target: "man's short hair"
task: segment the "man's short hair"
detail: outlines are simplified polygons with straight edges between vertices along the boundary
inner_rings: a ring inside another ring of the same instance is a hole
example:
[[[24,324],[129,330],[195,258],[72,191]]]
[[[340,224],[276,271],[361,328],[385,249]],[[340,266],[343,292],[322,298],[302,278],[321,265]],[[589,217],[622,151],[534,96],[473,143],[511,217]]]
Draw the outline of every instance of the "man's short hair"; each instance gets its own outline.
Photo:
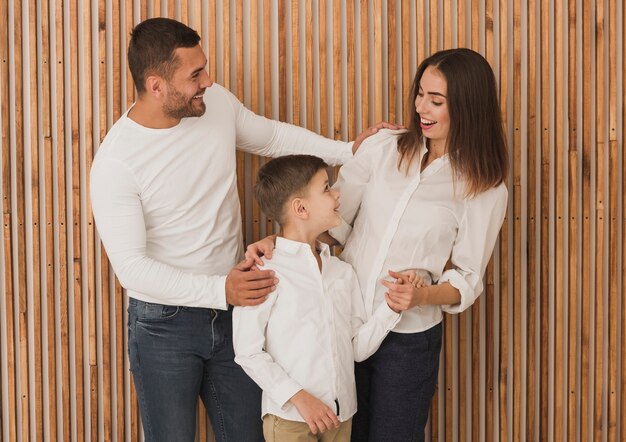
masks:
[[[311,180],[319,170],[329,167],[322,159],[311,155],[288,155],[273,159],[265,164],[259,171],[254,189],[255,195],[261,209],[267,217],[272,218],[282,225],[284,221],[284,206],[291,198],[300,196]]]
[[[140,95],[145,91],[145,79],[152,74],[159,75],[167,80],[171,79],[178,65],[174,50],[180,47],[189,48],[196,46],[200,42],[200,37],[196,31],[175,20],[160,17],[146,20],[138,24],[132,31],[128,51],[128,64],[137,90]]]

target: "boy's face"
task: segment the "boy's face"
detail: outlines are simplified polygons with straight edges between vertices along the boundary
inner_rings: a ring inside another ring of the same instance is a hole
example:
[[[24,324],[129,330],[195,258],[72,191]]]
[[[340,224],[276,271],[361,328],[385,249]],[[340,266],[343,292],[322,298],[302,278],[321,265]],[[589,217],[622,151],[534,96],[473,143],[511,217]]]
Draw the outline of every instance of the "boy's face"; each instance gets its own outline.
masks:
[[[319,228],[320,233],[339,225],[341,221],[338,210],[340,205],[339,200],[339,192],[329,187],[329,181],[326,169],[320,169],[312,178],[307,187],[307,191],[306,196],[302,199],[309,213],[309,221],[317,228]]]

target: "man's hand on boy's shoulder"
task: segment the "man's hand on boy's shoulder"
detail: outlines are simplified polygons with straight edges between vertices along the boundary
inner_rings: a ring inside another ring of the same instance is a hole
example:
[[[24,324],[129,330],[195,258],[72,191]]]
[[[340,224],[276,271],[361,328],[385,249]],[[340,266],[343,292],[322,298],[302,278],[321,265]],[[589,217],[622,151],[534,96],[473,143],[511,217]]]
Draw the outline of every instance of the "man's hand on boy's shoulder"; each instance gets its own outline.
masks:
[[[304,390],[300,390],[290,399],[300,414],[305,420],[313,434],[321,433],[334,428],[338,428],[340,423],[337,416],[330,407],[314,396]]]
[[[261,258],[263,256],[267,259],[271,259],[273,250],[275,246],[276,234],[266,237],[252,244],[248,245],[245,254],[245,259],[252,259],[256,265],[261,266],[264,264]]]
[[[273,271],[269,270],[259,270],[256,266],[254,260],[250,258],[246,258],[235,266],[229,273],[226,278],[225,286],[226,298],[227,303],[234,306],[252,306],[260,304],[266,300],[268,295],[274,290],[278,281]]]

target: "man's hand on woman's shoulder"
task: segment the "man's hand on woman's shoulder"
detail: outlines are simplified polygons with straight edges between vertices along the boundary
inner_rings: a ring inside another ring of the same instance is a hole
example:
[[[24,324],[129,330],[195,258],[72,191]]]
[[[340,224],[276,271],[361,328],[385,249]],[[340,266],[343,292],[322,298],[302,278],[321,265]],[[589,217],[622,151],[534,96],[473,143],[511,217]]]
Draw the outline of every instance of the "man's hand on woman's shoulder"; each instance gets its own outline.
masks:
[[[352,149],[352,153],[355,154],[363,141],[370,136],[376,134],[381,129],[389,129],[396,130],[405,128],[401,125],[385,122],[380,122],[366,129],[357,136],[354,141]]]

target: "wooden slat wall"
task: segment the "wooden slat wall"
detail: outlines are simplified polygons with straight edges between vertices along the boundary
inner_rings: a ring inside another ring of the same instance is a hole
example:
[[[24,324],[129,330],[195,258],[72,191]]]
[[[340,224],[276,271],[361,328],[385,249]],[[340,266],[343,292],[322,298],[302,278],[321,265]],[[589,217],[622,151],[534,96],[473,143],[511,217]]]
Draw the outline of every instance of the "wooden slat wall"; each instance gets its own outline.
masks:
[[[111,125],[136,99],[125,56],[130,29],[143,18],[169,15],[198,29],[208,56],[208,72],[257,113],[301,125],[332,138],[352,140],[361,129],[380,120],[406,121],[409,91],[418,62],[438,49],[465,46],[482,52],[496,71],[510,152],[509,212],[485,278],[485,292],[470,310],[457,317],[446,317],[440,376],[427,434],[431,440],[542,440],[573,441],[626,439],[626,302],[622,299],[626,288],[626,157],[623,153],[625,125],[626,7],[617,0],[494,1],[490,0],[370,0],[344,2],[336,0],[135,0],[31,2],[0,0],[0,70],[1,190],[3,217],[0,289],[0,435],[3,440],[141,440],[143,436],[126,354],[126,299],[97,237],[88,196],[89,168],[97,147]],[[265,159],[239,153],[237,165],[247,243],[274,231],[273,220],[265,218],[251,197],[251,184]],[[198,440],[214,440],[203,406],[199,403]]]

